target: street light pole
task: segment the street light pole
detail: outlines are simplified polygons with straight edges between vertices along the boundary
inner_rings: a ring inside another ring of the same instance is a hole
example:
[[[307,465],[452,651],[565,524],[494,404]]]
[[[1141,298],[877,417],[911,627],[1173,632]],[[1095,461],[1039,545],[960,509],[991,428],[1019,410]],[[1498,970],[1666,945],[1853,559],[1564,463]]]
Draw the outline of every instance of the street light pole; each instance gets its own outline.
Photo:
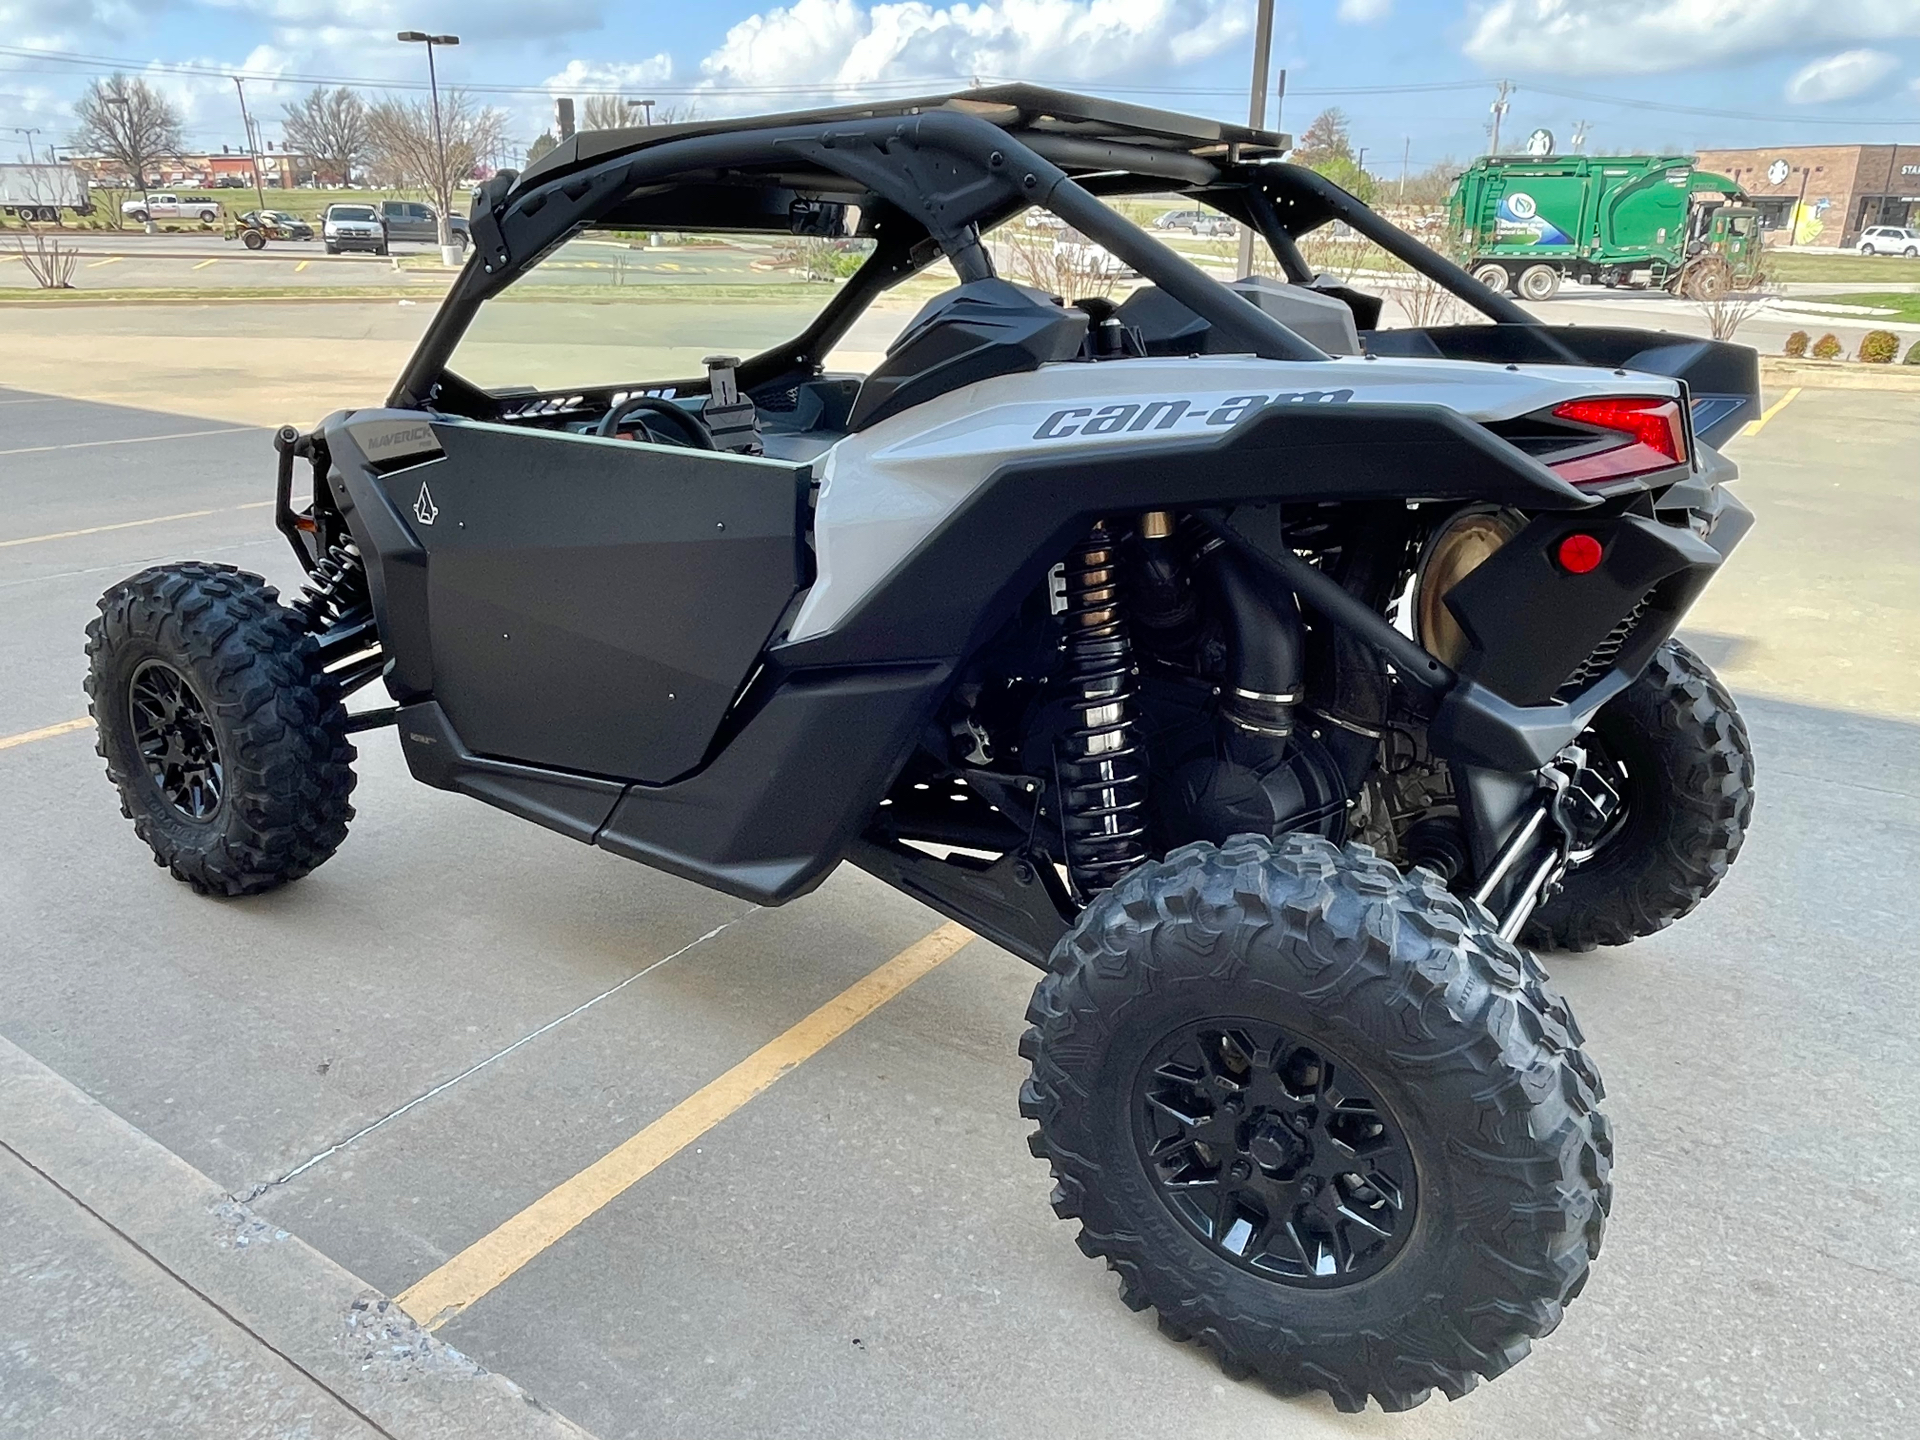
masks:
[[[1264,127],[1274,16],[1274,0],[1259,0],[1258,5],[1248,127],[1258,130]],[[1244,276],[1253,272],[1254,232],[1243,224],[1240,228],[1237,273]]]
[[[262,211],[266,208],[261,177],[261,162],[258,139],[246,103],[242,77],[232,76],[237,89],[252,167],[258,205]]]
[[[12,127],[14,133],[26,135],[29,152],[29,165],[37,165],[37,156],[35,151],[32,136],[43,132],[37,127]]]
[[[424,43],[427,53],[436,154],[436,185],[439,204],[438,235],[443,264],[451,266],[459,264],[459,251],[453,244],[449,216],[451,205],[452,178],[449,173],[450,163],[445,144],[437,92],[437,77],[433,52],[434,46],[456,46],[461,42],[457,35],[432,35],[416,31],[398,32],[397,39],[404,43]]]
[[[158,229],[151,215],[151,205],[146,176],[146,157],[135,133],[130,99],[125,95],[106,94],[102,103],[115,108],[119,112],[123,128],[123,136],[128,154],[136,158],[134,182],[141,192],[143,213],[147,216],[142,227],[145,233],[154,234]],[[116,228],[120,218],[116,217]]]

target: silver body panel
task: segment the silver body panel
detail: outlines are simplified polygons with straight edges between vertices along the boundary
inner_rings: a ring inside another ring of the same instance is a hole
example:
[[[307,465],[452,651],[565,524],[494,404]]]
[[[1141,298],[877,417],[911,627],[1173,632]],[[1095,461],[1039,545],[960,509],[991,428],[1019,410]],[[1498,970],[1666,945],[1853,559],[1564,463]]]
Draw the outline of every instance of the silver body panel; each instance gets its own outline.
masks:
[[[1601,395],[1679,396],[1679,383],[1666,377],[1585,367],[1497,365],[1447,360],[1343,357],[1323,362],[1279,362],[1244,356],[1203,356],[1052,364],[1035,372],[997,377],[944,394],[839,442],[816,463],[822,482],[814,524],[818,575],[788,634],[796,642],[831,631],[997,470],[1011,461],[1055,454],[1096,453],[1103,446],[1219,434],[1259,407],[1274,404],[1440,404],[1476,422],[1509,419],[1576,398]],[[1418,476],[1409,476],[1409,494],[1418,494]]]

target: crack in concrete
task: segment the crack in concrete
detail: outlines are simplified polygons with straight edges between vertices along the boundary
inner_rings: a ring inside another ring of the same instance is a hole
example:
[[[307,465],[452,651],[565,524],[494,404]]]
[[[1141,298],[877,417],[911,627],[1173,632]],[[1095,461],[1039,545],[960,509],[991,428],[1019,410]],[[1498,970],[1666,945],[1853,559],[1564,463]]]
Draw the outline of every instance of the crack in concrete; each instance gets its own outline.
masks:
[[[605,1000],[658,969],[721,934],[725,929],[757,912],[761,907],[755,906],[704,933],[677,950],[649,964],[614,985],[524,1035],[499,1050],[418,1095],[347,1136],[321,1150],[278,1177],[258,1183],[243,1194],[230,1195],[236,1203],[246,1206],[273,1188],[281,1187],[382,1127]]]

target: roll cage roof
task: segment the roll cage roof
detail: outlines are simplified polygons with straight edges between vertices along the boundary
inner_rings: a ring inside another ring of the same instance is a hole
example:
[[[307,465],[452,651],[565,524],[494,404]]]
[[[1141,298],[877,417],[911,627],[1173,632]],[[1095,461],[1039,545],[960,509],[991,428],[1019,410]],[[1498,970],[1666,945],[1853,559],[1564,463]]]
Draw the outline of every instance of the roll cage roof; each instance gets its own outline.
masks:
[[[876,242],[875,252],[799,338],[740,367],[743,388],[809,373],[878,293],[944,255],[964,283],[994,273],[980,233],[1032,207],[1044,207],[1113,253],[1253,355],[1282,360],[1326,360],[1327,355],[1102,204],[1098,196],[1170,192],[1205,202],[1261,233],[1295,284],[1314,280],[1294,238],[1338,219],[1501,324],[1537,326],[1533,318],[1312,171],[1280,161],[1290,143],[1286,135],[1026,85],[1005,85],[936,96],[786,114],[578,133],[520,174],[503,172],[480,188],[470,219],[474,250],[388,402],[412,408],[459,384],[444,365],[478,306],[583,226],[864,236]]]

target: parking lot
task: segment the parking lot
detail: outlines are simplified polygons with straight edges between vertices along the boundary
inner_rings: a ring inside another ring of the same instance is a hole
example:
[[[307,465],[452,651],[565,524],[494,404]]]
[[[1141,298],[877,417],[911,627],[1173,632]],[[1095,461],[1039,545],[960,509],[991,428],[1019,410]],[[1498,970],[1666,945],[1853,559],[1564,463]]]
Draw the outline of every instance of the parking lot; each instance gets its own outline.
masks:
[[[12,822],[0,844],[5,963],[0,969],[0,1256],[59,1255],[59,1265],[0,1264],[0,1432],[100,1437],[152,1433],[145,1386],[184,1396],[168,1434],[309,1434],[394,1434],[353,1384],[387,1373],[339,1339],[360,1322],[339,1297],[358,1285],[411,1302],[439,1339],[600,1437],[1061,1435],[1900,1436],[1912,1434],[1920,1277],[1920,1045],[1909,1019],[1920,999],[1903,910],[1917,862],[1920,407],[1913,392],[1806,388],[1731,447],[1760,525],[1692,617],[1691,635],[1738,692],[1759,752],[1759,809],[1740,865],[1697,916],[1628,950],[1550,959],[1606,1076],[1619,1147],[1615,1217],[1588,1291],[1518,1370],[1456,1403],[1354,1417],[1236,1383],[1129,1311],[1048,1210],[1046,1168],[1026,1154],[1015,1046],[1034,972],[849,867],[791,907],[757,910],[410,781],[390,731],[361,735],[356,822],[341,854],[305,881],[247,902],[203,900],[156,869],[121,817],[84,725],[82,632],[102,588],[146,564],[190,555],[299,579],[267,513],[273,462],[262,415],[232,412],[187,363],[144,383],[141,408],[11,388],[0,401],[0,773]],[[249,1312],[221,1290],[236,1232],[302,1242],[347,1277]],[[234,1199],[218,1236],[164,1184],[103,1182],[138,1149],[137,1130]],[[132,1129],[48,1120],[88,1096]],[[369,338],[357,364],[379,373],[398,335]],[[310,1360],[275,1324],[352,1365]]]

